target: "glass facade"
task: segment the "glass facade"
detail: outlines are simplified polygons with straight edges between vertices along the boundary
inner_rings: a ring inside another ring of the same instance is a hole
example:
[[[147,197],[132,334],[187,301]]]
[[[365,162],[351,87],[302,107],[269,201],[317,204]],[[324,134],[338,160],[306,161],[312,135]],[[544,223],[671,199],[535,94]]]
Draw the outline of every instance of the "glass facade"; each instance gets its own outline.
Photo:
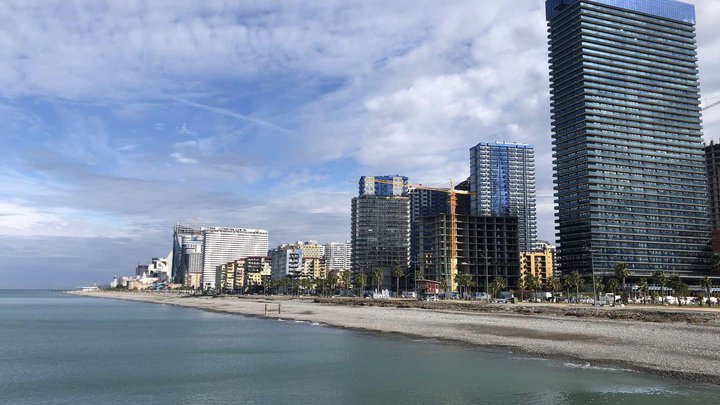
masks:
[[[534,250],[537,236],[535,187],[535,175],[534,152],[533,147],[527,144],[496,142],[483,142],[470,149],[470,190],[475,193],[472,197],[471,210],[473,215],[490,216],[514,216],[519,218],[519,242],[520,250],[525,251]]]
[[[670,0],[584,0],[570,1],[548,0],[553,142],[557,204],[557,233],[559,245],[559,264],[564,275],[576,269],[585,275],[611,276],[616,263],[627,262],[633,275],[646,277],[658,270],[687,277],[699,277],[709,270],[709,228],[706,205],[706,179],[702,142],[694,18],[694,8],[688,4]]]

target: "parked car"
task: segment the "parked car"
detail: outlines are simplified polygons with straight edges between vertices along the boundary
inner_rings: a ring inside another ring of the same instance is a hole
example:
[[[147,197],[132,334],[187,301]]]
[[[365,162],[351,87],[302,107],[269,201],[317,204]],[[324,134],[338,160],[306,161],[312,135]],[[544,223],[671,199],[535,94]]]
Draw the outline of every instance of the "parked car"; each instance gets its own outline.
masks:
[[[427,295],[424,297],[424,301],[438,301],[438,297],[435,295]]]
[[[484,292],[476,292],[472,294],[471,299],[476,300],[484,300],[486,301],[490,299],[490,295]]]

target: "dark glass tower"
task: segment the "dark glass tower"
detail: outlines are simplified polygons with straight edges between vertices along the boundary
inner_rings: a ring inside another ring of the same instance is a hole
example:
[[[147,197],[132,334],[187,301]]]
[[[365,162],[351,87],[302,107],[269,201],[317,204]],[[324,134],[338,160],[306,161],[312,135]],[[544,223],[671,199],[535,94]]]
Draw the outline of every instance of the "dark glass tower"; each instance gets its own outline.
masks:
[[[706,179],[702,141],[695,33],[695,13],[692,5],[672,0],[546,0],[546,11],[549,29],[553,141],[556,186],[559,264],[564,275],[576,270],[585,275],[611,275],[616,264],[622,262],[629,264],[633,276],[647,277],[658,270],[688,278],[701,276],[709,270],[709,228],[706,206]]]

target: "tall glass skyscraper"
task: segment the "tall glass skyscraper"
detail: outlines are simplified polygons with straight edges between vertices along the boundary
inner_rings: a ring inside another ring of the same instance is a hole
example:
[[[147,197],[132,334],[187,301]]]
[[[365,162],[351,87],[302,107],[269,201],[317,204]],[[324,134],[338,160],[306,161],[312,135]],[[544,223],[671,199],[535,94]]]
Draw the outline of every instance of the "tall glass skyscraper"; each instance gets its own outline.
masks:
[[[564,274],[577,270],[586,275],[611,275],[616,264],[624,262],[629,265],[633,276],[647,277],[658,270],[687,277],[698,277],[709,269],[709,228],[706,209],[706,178],[702,143],[695,33],[695,13],[692,5],[672,0],[546,0],[546,13],[549,29],[553,141],[556,186],[559,263]]]
[[[526,144],[497,142],[483,142],[470,149],[470,190],[475,193],[471,198],[471,210],[473,215],[484,216],[513,216],[518,217],[518,231],[519,247],[521,251],[531,251],[535,249],[537,234],[536,213],[534,151],[532,146]]]

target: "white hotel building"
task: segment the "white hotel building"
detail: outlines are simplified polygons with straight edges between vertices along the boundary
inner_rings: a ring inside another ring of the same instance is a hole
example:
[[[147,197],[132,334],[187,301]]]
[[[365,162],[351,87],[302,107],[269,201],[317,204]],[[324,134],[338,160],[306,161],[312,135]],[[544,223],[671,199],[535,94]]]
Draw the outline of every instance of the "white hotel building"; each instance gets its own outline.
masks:
[[[268,252],[268,234],[267,230],[239,228],[217,227],[203,227],[202,232],[204,237],[203,250],[203,279],[202,284],[204,288],[215,288],[217,266],[241,258],[252,256],[266,256]]]

